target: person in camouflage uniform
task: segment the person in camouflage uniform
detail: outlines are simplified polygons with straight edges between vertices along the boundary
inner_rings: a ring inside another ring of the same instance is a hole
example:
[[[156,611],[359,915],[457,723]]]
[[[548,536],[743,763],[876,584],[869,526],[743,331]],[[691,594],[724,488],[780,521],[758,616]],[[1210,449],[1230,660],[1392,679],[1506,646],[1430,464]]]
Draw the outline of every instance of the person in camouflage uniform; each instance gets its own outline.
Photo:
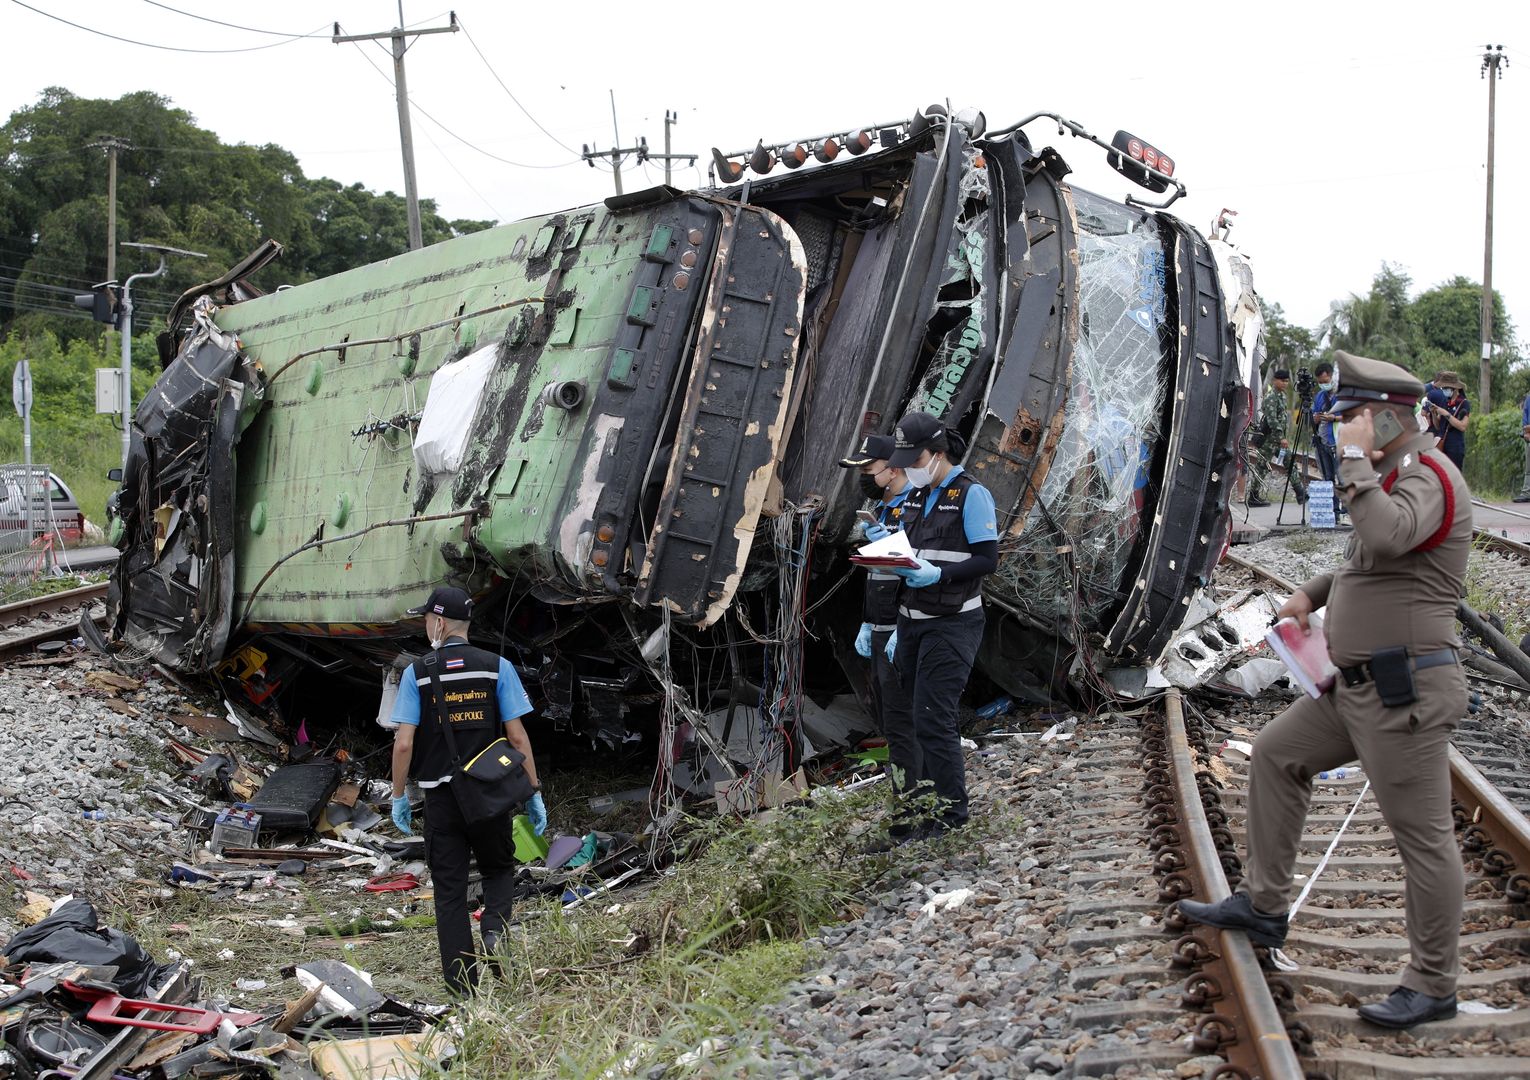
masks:
[[[1263,439],[1259,446],[1253,448],[1248,460],[1249,482],[1248,507],[1261,507],[1271,505],[1264,497],[1265,486],[1274,473],[1273,462],[1281,449],[1289,447],[1287,432],[1289,416],[1289,405],[1286,394],[1290,384],[1290,371],[1282,368],[1274,371],[1263,395],[1259,417],[1251,431],[1262,433]]]

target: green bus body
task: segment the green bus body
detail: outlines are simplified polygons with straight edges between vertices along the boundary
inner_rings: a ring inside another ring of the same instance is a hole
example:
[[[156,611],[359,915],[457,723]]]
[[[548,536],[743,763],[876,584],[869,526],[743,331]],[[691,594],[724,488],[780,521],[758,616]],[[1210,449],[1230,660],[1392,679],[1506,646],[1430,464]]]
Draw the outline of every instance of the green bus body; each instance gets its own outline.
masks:
[[[995,495],[1001,566],[985,585],[990,623],[979,663],[1005,691],[1047,698],[1075,671],[1149,665],[1165,648],[1225,547],[1262,326],[1246,263],[1227,245],[1150,206],[1112,201],[1068,185],[1063,159],[1013,130],[985,137],[979,127],[943,121],[868,154],[712,192],[652,191],[475,233],[325,279],[253,298],[237,269],[181,299],[162,350],[167,369],[136,415],[133,448],[116,505],[123,549],[110,594],[111,635],[180,670],[210,671],[253,635],[335,670],[382,665],[419,626],[404,615],[437,583],[458,582],[483,600],[475,627],[486,640],[512,641],[569,713],[574,687],[619,697],[642,662],[613,640],[653,632],[657,614],[702,629],[716,624],[746,595],[767,610],[783,573],[804,573],[815,590],[842,573],[860,491],[838,459],[912,408],[933,412],[971,443],[965,466]],[[783,520],[814,539],[795,556]],[[741,621],[722,642],[737,667]],[[824,613],[841,622],[857,618],[849,602]]]

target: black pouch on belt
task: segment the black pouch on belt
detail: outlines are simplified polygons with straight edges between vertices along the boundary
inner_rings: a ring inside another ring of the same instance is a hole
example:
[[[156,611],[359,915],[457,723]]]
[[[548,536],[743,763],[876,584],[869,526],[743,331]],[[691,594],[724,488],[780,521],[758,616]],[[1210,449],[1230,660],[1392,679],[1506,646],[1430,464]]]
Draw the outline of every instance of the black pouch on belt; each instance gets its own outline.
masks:
[[[1383,705],[1390,707],[1409,705],[1418,700],[1414,682],[1412,664],[1405,647],[1396,647],[1377,651],[1372,654],[1369,667],[1379,697]]]

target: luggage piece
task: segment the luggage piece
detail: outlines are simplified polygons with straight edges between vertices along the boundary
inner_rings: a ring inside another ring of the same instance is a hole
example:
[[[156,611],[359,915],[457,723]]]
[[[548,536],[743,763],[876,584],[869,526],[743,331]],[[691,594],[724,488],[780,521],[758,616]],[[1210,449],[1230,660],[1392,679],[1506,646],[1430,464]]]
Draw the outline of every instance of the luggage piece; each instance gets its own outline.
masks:
[[[261,832],[307,831],[313,828],[338,787],[342,770],[340,764],[331,760],[321,760],[281,767],[271,774],[257,793],[244,805],[261,814]]]

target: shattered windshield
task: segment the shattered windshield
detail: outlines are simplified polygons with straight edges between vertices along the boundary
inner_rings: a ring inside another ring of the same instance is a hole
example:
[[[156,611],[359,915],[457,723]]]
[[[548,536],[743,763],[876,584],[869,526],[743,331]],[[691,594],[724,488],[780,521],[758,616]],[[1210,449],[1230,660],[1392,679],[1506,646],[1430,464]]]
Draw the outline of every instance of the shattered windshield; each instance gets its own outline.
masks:
[[[1045,627],[1079,623],[1085,629],[1096,628],[1114,605],[1143,522],[1143,509],[1153,452],[1158,438],[1165,390],[1166,251],[1157,222],[1136,211],[1077,190],[1080,331],[1073,355],[1064,432],[1036,502],[1019,536],[1004,541],[1005,556],[988,588]]]

